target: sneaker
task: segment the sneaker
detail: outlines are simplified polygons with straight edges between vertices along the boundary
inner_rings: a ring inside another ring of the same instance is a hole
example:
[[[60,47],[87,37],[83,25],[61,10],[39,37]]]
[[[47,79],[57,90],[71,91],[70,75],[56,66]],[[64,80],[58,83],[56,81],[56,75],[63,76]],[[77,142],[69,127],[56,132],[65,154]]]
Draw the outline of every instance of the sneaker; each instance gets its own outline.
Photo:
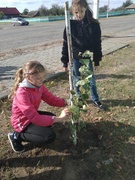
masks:
[[[25,150],[24,146],[22,145],[20,141],[14,139],[13,137],[13,133],[8,133],[8,138],[10,142],[12,148],[14,152],[20,153],[18,152],[24,152]]]
[[[101,110],[105,109],[104,108],[100,101],[96,102],[93,101],[94,105],[100,109]]]

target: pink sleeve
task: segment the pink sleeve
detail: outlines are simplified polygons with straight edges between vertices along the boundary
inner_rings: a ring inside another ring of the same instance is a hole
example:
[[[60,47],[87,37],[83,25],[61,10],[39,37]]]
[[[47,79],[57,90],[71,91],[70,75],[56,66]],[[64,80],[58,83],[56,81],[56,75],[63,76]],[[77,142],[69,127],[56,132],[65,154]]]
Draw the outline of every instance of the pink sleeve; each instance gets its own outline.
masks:
[[[45,86],[42,86],[43,89],[41,90],[43,90],[42,97],[41,97],[43,101],[52,106],[63,107],[65,106],[65,100],[54,95],[49,91],[48,90]]]
[[[44,115],[40,115],[37,111],[37,110],[31,102],[30,100],[30,96],[28,92],[24,91],[26,92],[22,92],[17,95],[16,93],[16,102],[18,107],[23,114],[31,123],[41,126],[49,126],[53,125],[53,121],[52,116]]]

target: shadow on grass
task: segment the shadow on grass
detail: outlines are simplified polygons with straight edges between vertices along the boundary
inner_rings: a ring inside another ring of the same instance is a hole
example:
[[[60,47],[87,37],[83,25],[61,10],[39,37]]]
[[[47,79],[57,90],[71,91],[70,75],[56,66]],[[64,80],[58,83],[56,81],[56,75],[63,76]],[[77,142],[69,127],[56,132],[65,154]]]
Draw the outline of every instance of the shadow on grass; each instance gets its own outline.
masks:
[[[121,106],[134,107],[135,105],[135,99],[129,99],[119,100],[113,99],[110,99],[106,100],[101,101],[108,107],[112,106],[111,107],[117,106]]]
[[[99,74],[95,75],[96,79],[105,79],[110,78],[123,79],[133,79],[133,76],[131,75],[117,74],[119,75],[115,74]]]
[[[26,147],[27,151],[22,154],[12,157],[4,158],[0,160],[0,165],[4,170],[9,169],[12,171],[12,168],[21,168],[26,172],[25,176],[23,172],[21,177],[17,178],[18,174],[16,176],[12,173],[12,179],[16,179],[23,180],[31,179],[35,180],[40,179],[45,179],[54,180],[55,177],[60,180],[88,180],[101,179],[99,180],[110,179],[133,179],[135,171],[135,160],[134,162],[135,153],[134,149],[135,149],[134,139],[135,133],[135,127],[118,122],[116,127],[116,122],[103,121],[101,122],[91,123],[87,123],[85,128],[81,129],[81,130],[78,134],[78,142],[77,146],[73,145],[73,144],[70,138],[70,131],[68,127],[66,127],[70,124],[62,125],[57,125],[53,128],[56,131],[57,137],[56,141],[52,144],[35,146],[36,145],[27,144]],[[32,150],[36,150],[34,154],[32,154]],[[127,169],[130,170],[127,173]]]
[[[101,36],[104,38],[130,38],[135,37],[135,35],[133,34],[129,35],[131,34],[124,36],[106,36],[108,35]]]
[[[134,77],[132,75],[118,74],[119,75],[115,74],[96,74],[95,77],[97,80],[100,79],[114,78],[121,79],[131,79]],[[47,77],[45,81],[54,80],[54,81],[61,80],[67,80],[68,81],[69,80],[69,76],[68,72],[58,72],[60,73],[56,73],[51,75]]]

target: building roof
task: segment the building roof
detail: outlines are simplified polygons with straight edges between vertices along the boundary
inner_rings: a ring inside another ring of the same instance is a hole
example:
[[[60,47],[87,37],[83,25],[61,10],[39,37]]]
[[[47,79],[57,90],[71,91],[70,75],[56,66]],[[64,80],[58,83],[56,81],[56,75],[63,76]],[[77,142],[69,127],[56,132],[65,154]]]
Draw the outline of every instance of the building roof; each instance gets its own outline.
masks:
[[[4,15],[12,15],[10,14],[17,15],[21,13],[14,7],[9,7],[11,8],[5,7],[6,8],[2,7],[2,9],[0,6],[0,11],[3,12]]]
[[[135,9],[135,4],[132,4],[128,6],[127,5],[126,9]]]

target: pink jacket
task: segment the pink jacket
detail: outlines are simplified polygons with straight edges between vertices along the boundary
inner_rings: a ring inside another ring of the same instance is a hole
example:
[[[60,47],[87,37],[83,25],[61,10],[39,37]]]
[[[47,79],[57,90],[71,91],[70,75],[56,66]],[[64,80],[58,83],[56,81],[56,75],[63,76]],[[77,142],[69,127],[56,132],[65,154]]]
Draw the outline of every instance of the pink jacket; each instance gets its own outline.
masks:
[[[26,84],[28,84],[31,86],[20,85],[18,88],[13,100],[12,109],[12,114],[11,119],[12,125],[15,131],[20,132],[24,130],[30,123],[41,126],[49,126],[53,125],[53,121],[52,116],[44,115],[39,115],[37,111],[42,100],[51,106],[64,107],[65,103],[65,100],[57,97],[55,96],[50,92],[48,90],[44,85],[38,88],[34,86],[27,82]]]

